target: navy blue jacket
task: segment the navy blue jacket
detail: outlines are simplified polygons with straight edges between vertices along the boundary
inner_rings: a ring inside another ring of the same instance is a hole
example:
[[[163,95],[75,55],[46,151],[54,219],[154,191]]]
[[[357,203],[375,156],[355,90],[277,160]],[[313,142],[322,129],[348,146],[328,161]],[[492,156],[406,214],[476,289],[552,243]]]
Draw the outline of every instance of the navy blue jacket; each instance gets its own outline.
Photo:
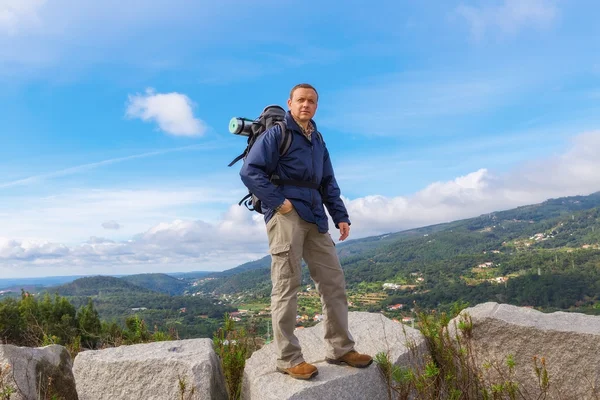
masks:
[[[292,135],[293,140],[287,153],[280,157],[279,148],[283,136],[277,124],[262,134],[256,141],[249,152],[240,171],[241,180],[247,188],[261,200],[266,223],[274,216],[274,208],[283,203],[286,198],[290,200],[300,217],[307,222],[317,224],[319,232],[324,233],[328,232],[328,221],[323,205],[325,205],[337,228],[340,222],[350,222],[346,208],[340,197],[340,190],[335,178],[328,151],[324,142],[318,139],[314,122],[315,132],[309,141],[288,111],[286,115],[286,124]],[[309,188],[290,185],[274,185],[269,178],[274,174],[285,180],[295,180],[319,183],[323,186],[323,199],[318,190]]]

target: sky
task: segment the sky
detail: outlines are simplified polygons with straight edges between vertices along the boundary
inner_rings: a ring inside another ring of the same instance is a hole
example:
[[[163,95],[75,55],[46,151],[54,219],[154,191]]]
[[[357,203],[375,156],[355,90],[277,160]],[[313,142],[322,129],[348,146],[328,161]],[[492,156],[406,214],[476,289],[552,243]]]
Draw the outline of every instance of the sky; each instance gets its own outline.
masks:
[[[382,1],[367,3],[358,0],[293,2],[266,0],[181,1],[0,0],[0,278],[186,271],[220,271],[266,256],[268,249],[263,217],[236,204],[248,192],[239,179],[239,163],[230,168],[226,165],[246,147],[245,139],[228,133],[230,117],[256,118],[269,103],[285,106],[291,87],[300,82],[312,83],[319,91],[319,106],[314,120],[325,139],[352,223],[349,240],[470,217],[563,196],[590,194],[600,190],[600,26],[600,3],[594,0]],[[340,235],[331,224],[334,240]]]

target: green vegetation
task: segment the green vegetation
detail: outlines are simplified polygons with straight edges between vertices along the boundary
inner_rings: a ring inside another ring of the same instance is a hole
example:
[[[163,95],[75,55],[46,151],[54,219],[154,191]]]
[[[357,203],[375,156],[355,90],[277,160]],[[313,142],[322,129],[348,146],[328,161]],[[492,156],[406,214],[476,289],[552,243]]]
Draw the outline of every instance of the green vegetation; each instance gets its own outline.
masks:
[[[243,328],[236,328],[234,321],[227,313],[224,318],[224,325],[215,334],[213,341],[214,347],[216,352],[219,357],[224,375],[228,396],[230,400],[237,400],[241,398],[242,382],[243,374],[246,361],[250,356],[259,346],[255,337],[251,337],[249,333]]]
[[[398,366],[391,363],[387,353],[377,353],[375,360],[388,387],[388,398],[402,400],[412,398],[438,400],[454,399],[458,400],[543,399],[548,395],[551,384],[544,358],[534,358],[532,367],[537,377],[536,393],[529,393],[521,380],[515,373],[515,363],[513,355],[507,355],[504,364],[486,362],[479,366],[475,360],[471,342],[472,321],[467,313],[461,313],[453,328],[449,330],[449,323],[466,305],[457,303],[451,312],[433,313],[418,312],[419,323],[418,327],[427,342],[429,353],[424,355],[418,353],[415,343],[410,341],[406,344],[410,350],[411,360],[409,366]]]
[[[393,317],[405,316],[415,303],[424,308],[443,309],[458,300],[476,304],[489,301],[535,307],[544,311],[568,310],[600,315],[600,192],[592,195],[548,200],[541,204],[488,214],[475,218],[342,243],[337,246],[345,273],[349,297],[355,310],[378,311],[392,304],[409,305]],[[270,288],[269,256],[224,273],[212,275],[213,279],[202,282],[195,290],[205,293],[245,295],[257,298],[268,297]],[[303,286],[312,283],[306,269],[303,270]],[[393,288],[383,289],[383,283],[395,284]]]
[[[49,292],[62,295],[77,308],[88,304],[91,298],[101,320],[124,326],[126,319],[136,315],[143,319],[147,325],[155,330],[176,331],[179,338],[211,337],[217,328],[224,313],[230,311],[235,311],[232,307],[222,304],[217,300],[199,296],[172,296],[167,294],[159,293],[140,287],[120,278],[102,276],[80,278],[66,285],[50,289]],[[161,274],[148,274],[153,276]]]
[[[111,346],[176,339],[178,335],[174,329],[166,330],[155,327],[153,331],[149,330],[145,321],[137,315],[126,317],[122,327],[115,322],[102,322],[92,300],[88,299],[87,304],[78,309],[65,298],[56,294],[52,296],[47,293],[39,299],[27,292],[22,292],[21,299],[8,298],[0,302],[0,334],[1,342],[22,346],[38,347],[53,344],[60,344],[66,346],[73,358],[82,348],[95,349]]]
[[[269,256],[254,264],[260,266],[260,268],[248,270],[238,270],[234,273],[225,274],[227,271],[217,274],[210,280],[206,280],[199,286],[198,290],[202,293],[206,294],[213,293],[236,293],[248,291],[264,295],[268,295],[271,289],[270,256]]]
[[[151,290],[132,284],[123,279],[107,276],[94,276],[81,278],[69,283],[53,288],[49,289],[50,292],[58,294],[62,296],[78,296],[82,297],[93,296],[106,296],[132,293],[130,294],[155,294]]]
[[[350,310],[383,312],[387,317],[415,322],[428,341],[430,352],[424,359],[409,342],[414,364],[407,368],[393,367],[385,354],[377,354],[377,362],[389,387],[389,396],[403,399],[412,394],[424,399],[507,399],[528,398],[514,373],[514,360],[509,354],[503,364],[475,365],[470,348],[470,321],[466,315],[458,322],[456,335],[450,334],[448,323],[465,305],[492,301],[536,308],[545,311],[565,310],[600,315],[600,193],[592,195],[550,200],[540,204],[485,215],[475,218],[341,243],[337,247],[346,277]],[[241,380],[246,359],[270,337],[270,256],[224,272],[180,274],[178,278],[163,274],[144,274],[118,278],[103,276],[85,277],[51,289],[5,293],[0,300],[0,342],[26,346],[64,344],[74,357],[82,348],[93,349],[129,344],[184,338],[211,337],[225,373],[229,398],[238,399],[241,393]],[[317,324],[322,304],[305,267],[298,302],[298,326],[308,327]],[[533,360],[540,397],[549,391],[552,380],[547,374],[544,358]],[[194,390],[180,377],[178,384],[181,399],[193,397]],[[13,388],[4,384],[0,378],[0,400],[10,398]],[[0,376],[6,376],[8,369],[1,367]],[[436,310],[427,314],[418,309]],[[236,330],[236,324],[247,328]]]
[[[53,297],[46,295],[39,301],[28,293],[23,291],[20,301],[10,298],[0,302],[0,334],[4,342],[26,346],[37,346],[49,344],[69,344],[75,337],[80,336],[82,332],[79,326],[76,308],[64,298],[57,295]],[[91,335],[98,332],[90,332]]]
[[[165,274],[155,273],[153,274],[145,274],[131,275],[120,278],[122,280],[140,287],[148,289],[157,292],[170,295],[183,295],[189,286],[188,282]]]
[[[0,400],[10,400],[10,397],[17,392],[16,388],[8,383],[8,378],[11,372],[10,373],[11,368],[10,365],[4,365],[0,364]]]
[[[175,296],[154,292],[118,278],[97,276],[82,278],[35,295],[22,290],[20,297],[8,297],[0,300],[0,342],[33,347],[51,344],[60,344],[66,346],[74,357],[82,348],[93,349],[112,346],[182,338],[211,337],[218,328],[222,317],[226,312],[236,310],[215,300],[196,296]],[[160,275],[157,280],[165,282]]]
[[[178,380],[179,396],[179,400],[191,400],[193,397],[195,393],[195,387],[193,386],[188,389],[188,385],[186,380],[185,377],[179,377]]]

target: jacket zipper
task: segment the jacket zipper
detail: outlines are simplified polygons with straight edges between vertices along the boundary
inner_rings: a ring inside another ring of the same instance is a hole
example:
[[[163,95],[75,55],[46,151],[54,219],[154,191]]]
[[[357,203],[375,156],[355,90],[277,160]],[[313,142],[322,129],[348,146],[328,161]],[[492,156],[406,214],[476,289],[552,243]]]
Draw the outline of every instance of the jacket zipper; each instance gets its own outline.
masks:
[[[316,166],[315,168],[314,153],[314,146],[312,143],[312,136],[310,141],[305,135],[302,135],[309,144],[310,145],[312,170],[310,176],[312,177],[310,178],[311,182],[314,182],[315,174]],[[308,188],[310,197],[310,201],[312,209],[314,210],[315,206],[315,196],[313,196],[313,194],[312,189]]]
[[[314,146],[311,142],[311,156],[312,166],[313,170],[312,171],[311,181],[315,183],[315,177],[316,169],[314,155]],[[313,194],[312,189],[309,189],[311,194],[311,203],[313,207],[313,210],[316,206],[315,201],[316,200],[314,195],[313,197]]]

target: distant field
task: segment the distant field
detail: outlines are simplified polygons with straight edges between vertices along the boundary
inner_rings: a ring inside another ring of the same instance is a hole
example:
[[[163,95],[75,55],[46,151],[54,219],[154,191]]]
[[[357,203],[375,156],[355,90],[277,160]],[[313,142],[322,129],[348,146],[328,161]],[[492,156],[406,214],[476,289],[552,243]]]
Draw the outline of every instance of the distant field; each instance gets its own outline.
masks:
[[[243,303],[237,306],[239,309],[243,309],[251,311],[260,311],[269,306],[269,301],[267,301],[263,303]]]

